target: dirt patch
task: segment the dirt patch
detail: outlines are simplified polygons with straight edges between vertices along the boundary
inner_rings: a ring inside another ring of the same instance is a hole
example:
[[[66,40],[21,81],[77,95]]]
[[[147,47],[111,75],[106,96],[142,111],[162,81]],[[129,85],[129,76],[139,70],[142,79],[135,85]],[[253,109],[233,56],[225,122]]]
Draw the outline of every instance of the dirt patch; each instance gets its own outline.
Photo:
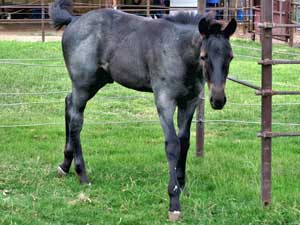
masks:
[[[42,35],[41,26],[37,24],[9,24],[5,25],[0,25],[0,40],[7,40],[24,41],[35,42],[42,41]],[[62,36],[63,31],[57,31],[52,28],[51,25],[46,25],[45,34],[45,41],[60,41]]]
[[[41,36],[33,35],[29,35],[11,34],[0,34],[0,40],[18,41],[33,42],[37,42],[42,41],[42,37]],[[61,39],[61,35],[59,36],[47,36],[45,37],[45,41],[49,42],[54,41],[60,41]]]

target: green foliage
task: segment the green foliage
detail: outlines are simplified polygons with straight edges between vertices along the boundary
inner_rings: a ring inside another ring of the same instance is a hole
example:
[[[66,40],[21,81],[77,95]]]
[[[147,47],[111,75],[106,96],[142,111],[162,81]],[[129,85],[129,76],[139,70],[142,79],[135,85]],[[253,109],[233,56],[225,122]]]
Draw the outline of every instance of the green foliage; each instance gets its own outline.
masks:
[[[55,58],[55,61],[20,61],[21,63],[55,65],[59,67],[31,67],[22,65],[0,64],[0,93],[57,92],[61,93],[27,95],[0,95],[0,205],[0,224],[152,224],[168,224],[167,218],[168,198],[167,191],[168,173],[162,132],[159,123],[102,124],[104,122],[145,121],[158,121],[151,94],[141,93],[124,88],[116,84],[108,85],[101,90],[96,97],[89,102],[85,114],[85,124],[82,134],[82,141],[88,174],[92,181],[92,187],[80,186],[73,169],[66,178],[57,178],[56,169],[63,157],[64,137],[64,98],[71,85],[62,59],[60,43],[36,43],[0,42],[0,59],[25,59],[29,58],[42,59]],[[260,124],[230,123],[206,123],[205,158],[195,158],[195,126],[192,127],[191,147],[187,165],[188,185],[189,195],[181,195],[183,217],[177,224],[232,224],[279,224],[300,224],[300,199],[299,138],[281,138],[273,140],[273,202],[270,208],[263,208],[260,201],[260,139],[256,138],[256,134],[260,129]],[[213,111],[206,101],[206,120],[231,120],[260,122],[260,98],[256,96],[252,90],[228,81],[227,86],[228,103],[223,111]],[[260,67],[255,59],[260,57],[260,52],[250,48],[260,48],[257,43],[241,40],[232,40],[235,57],[231,65],[230,73],[237,77],[260,85]],[[300,90],[300,67],[296,65],[274,66],[273,84],[275,90]],[[297,96],[275,96],[273,122],[300,123],[300,105],[280,105],[283,103],[300,102]],[[284,53],[300,54],[299,50],[279,45],[274,47],[274,58],[296,59],[298,57]],[[298,126],[274,125],[274,131],[300,131]],[[2,128],[8,125],[33,124],[46,124],[54,124],[50,125],[9,128]],[[36,102],[36,104],[6,105],[6,104]],[[246,58],[242,55],[250,55],[255,58]],[[128,97],[124,99],[114,98],[119,96]],[[44,102],[53,102],[48,104],[37,104]]]

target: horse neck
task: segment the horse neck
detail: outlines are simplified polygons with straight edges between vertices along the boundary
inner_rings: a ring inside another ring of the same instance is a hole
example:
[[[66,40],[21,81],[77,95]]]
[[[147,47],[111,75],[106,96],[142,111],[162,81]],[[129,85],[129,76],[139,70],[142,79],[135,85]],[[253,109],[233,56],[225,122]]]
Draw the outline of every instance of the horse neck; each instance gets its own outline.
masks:
[[[178,40],[182,43],[180,44],[181,48],[182,54],[186,60],[188,65],[189,64],[198,64],[199,60],[200,52],[200,48],[202,39],[196,26],[188,26],[190,27],[185,27],[184,30],[180,30]]]

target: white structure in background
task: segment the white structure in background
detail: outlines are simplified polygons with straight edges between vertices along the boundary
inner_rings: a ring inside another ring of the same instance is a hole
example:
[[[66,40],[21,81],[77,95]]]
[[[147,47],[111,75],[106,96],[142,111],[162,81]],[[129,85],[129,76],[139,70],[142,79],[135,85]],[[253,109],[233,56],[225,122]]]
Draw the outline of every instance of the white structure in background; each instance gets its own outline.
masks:
[[[171,0],[170,3],[171,7],[197,7],[197,0]]]
[[[170,7],[193,7],[197,8],[197,0],[170,0]],[[192,9],[188,10],[184,10],[186,11],[190,11],[197,12],[197,9]],[[177,12],[176,11],[172,11],[169,13],[173,14]]]

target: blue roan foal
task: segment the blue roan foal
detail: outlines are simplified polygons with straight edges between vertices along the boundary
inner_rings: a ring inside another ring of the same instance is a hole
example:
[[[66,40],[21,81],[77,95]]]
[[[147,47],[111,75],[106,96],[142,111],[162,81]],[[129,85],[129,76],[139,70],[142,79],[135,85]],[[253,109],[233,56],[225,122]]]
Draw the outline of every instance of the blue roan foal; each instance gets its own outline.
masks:
[[[181,190],[185,187],[185,177],[186,159],[189,146],[191,121],[196,107],[199,101],[199,94],[207,81],[210,91],[210,102],[213,109],[222,109],[226,102],[226,98],[224,89],[230,63],[233,57],[232,50],[228,38],[235,32],[237,24],[234,18],[223,30],[221,25],[210,16],[203,16],[195,14],[183,13],[154,20],[125,13],[116,10],[104,9],[91,11],[79,17],[72,14],[72,2],[68,0],[56,0],[50,9],[50,15],[56,28],[66,26],[62,40],[62,48],[65,61],[72,83],[72,92],[66,97],[65,104],[66,142],[63,162],[59,167],[59,174],[67,174],[74,158],[75,170],[82,184],[89,183],[85,168],[80,140],[80,134],[83,124],[83,112],[88,101],[106,84],[116,82],[126,87],[140,91],[153,92],[156,106],[165,138],[165,149],[169,167],[170,178],[168,188],[170,200],[169,211],[169,220],[178,220],[181,211],[179,198]],[[174,126],[173,117],[176,107],[178,108],[178,134]]]

